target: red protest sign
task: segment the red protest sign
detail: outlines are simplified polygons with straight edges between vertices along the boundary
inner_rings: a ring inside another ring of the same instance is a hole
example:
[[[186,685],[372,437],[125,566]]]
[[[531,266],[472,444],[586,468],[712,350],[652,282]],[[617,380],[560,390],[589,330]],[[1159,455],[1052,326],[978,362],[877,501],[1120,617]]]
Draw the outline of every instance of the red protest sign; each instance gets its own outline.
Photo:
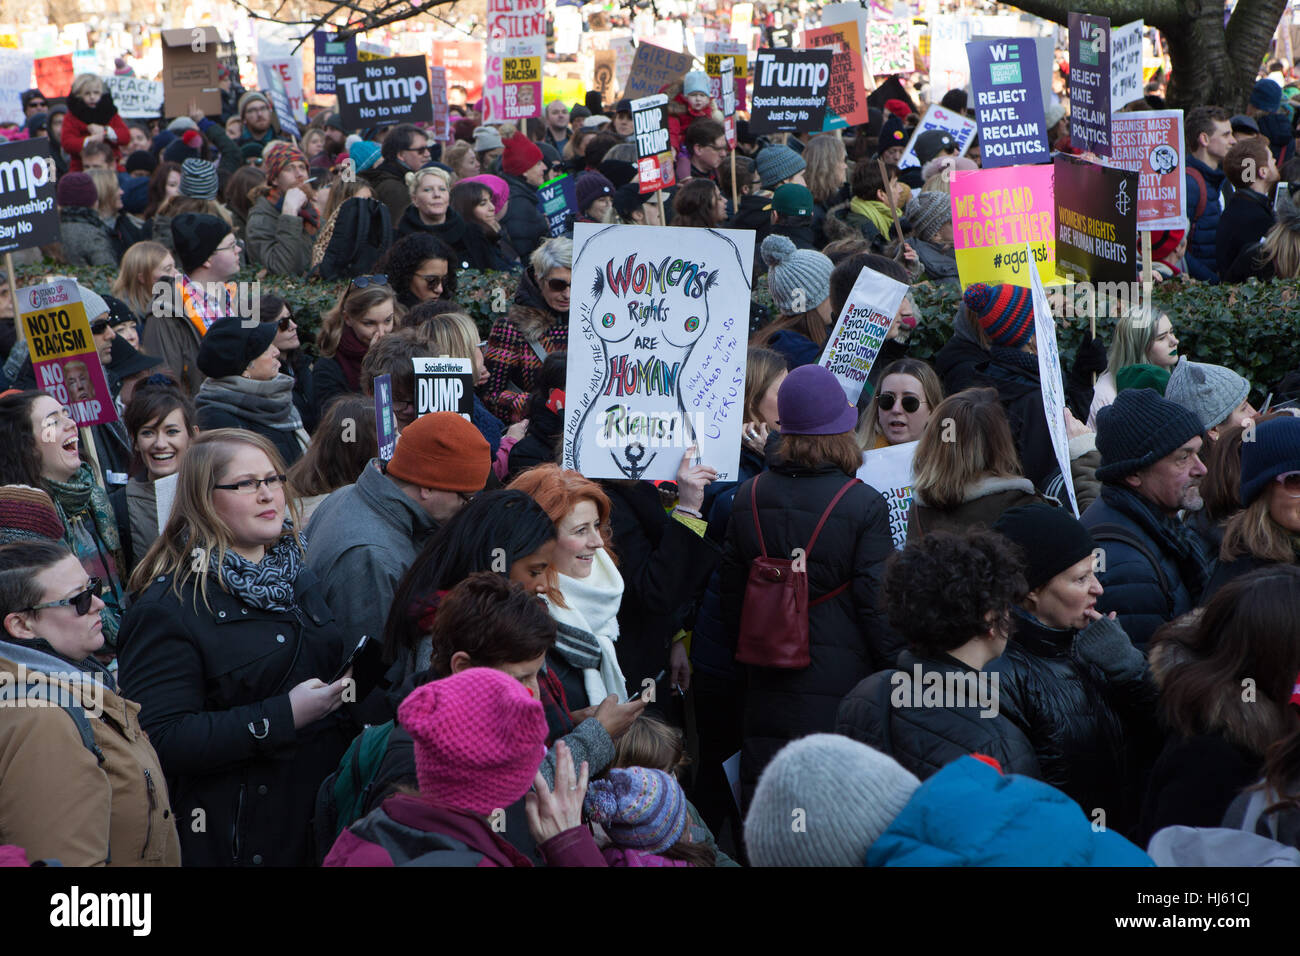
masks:
[[[74,74],[73,57],[71,53],[36,59],[34,63],[34,72],[36,87],[49,97],[65,97],[69,94]]]

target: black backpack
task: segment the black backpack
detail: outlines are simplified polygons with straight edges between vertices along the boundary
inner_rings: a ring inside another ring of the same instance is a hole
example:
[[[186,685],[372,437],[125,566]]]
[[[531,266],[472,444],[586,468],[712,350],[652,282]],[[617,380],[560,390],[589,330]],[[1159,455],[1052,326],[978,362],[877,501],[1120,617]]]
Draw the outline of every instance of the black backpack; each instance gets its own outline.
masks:
[[[389,210],[383,202],[372,198],[354,197],[345,201],[337,210],[324,253],[320,261],[309,273],[309,277],[331,281],[372,274],[378,261],[392,244],[394,236]]]

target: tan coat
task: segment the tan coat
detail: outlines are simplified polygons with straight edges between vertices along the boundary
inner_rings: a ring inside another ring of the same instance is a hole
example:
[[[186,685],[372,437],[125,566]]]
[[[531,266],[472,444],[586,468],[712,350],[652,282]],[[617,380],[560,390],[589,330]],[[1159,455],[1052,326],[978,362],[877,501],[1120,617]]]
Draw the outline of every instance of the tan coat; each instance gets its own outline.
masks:
[[[104,688],[102,695],[103,716],[95,720],[92,710],[99,701],[89,687],[64,681],[56,682],[88,709],[96,745],[104,755],[102,764],[83,743],[75,722],[66,711],[54,705],[13,707],[18,666],[0,656],[0,672],[11,693],[0,705],[0,843],[23,846],[29,860],[56,859],[66,866],[180,866],[180,843],[159,758],[139,722],[139,705]]]

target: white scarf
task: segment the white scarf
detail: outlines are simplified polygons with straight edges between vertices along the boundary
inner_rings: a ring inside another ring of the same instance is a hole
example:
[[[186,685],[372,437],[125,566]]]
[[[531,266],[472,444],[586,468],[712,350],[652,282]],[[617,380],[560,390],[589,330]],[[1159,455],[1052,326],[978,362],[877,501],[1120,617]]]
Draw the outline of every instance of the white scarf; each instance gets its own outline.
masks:
[[[566,646],[571,646],[575,652],[599,649],[600,667],[583,667],[582,672],[589,705],[598,705],[612,692],[621,702],[627,697],[626,680],[618,664],[615,645],[619,632],[617,617],[624,589],[624,581],[605,548],[600,548],[595,551],[592,574],[585,578],[575,578],[558,574],[558,586],[568,607],[560,608],[548,599],[546,603],[556,623],[581,633],[560,633],[555,650],[567,659]]]

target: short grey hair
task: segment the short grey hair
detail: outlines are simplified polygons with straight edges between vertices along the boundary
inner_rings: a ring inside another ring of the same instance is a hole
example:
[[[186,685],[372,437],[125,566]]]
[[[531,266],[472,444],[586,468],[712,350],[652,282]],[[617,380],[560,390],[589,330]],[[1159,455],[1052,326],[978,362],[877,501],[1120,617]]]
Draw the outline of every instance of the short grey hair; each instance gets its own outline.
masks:
[[[557,237],[549,240],[540,245],[532,254],[530,258],[530,264],[536,277],[540,281],[552,270],[557,268],[572,269],[573,240],[563,237]]]

